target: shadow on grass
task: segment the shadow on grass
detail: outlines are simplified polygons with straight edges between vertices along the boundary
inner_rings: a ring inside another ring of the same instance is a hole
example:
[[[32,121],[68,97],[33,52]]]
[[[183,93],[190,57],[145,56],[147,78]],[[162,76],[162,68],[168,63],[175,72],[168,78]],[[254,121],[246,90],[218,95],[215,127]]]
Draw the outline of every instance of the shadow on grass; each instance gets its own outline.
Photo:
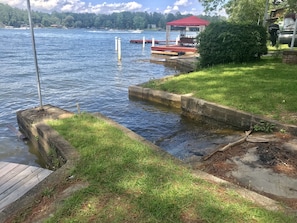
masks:
[[[217,103],[258,115],[268,116],[289,124],[297,124],[297,120],[290,118],[290,113],[296,113],[297,109],[295,89],[297,84],[296,65],[292,65],[282,64],[280,60],[276,59],[264,59],[259,63],[218,65],[200,71],[171,78],[163,82],[158,82],[152,84],[152,88],[180,94],[192,93],[194,97],[204,99],[208,101]]]
[[[58,132],[78,150],[81,155],[81,159],[73,173],[79,178],[89,182],[90,186],[69,199],[50,222],[63,221],[79,222],[83,220],[90,222],[219,222],[292,222],[290,218],[279,212],[268,211],[244,200],[238,195],[229,193],[228,189],[204,181],[194,177],[189,170],[178,161],[169,155],[158,151],[136,140],[131,139],[121,130],[109,124],[102,120],[86,114],[73,116],[73,118],[56,121],[51,124]]]

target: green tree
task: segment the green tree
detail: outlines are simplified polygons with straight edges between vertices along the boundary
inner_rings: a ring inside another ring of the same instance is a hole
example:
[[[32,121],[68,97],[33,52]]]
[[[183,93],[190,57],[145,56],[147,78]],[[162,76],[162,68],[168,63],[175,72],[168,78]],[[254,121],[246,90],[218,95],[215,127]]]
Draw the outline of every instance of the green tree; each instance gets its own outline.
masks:
[[[289,11],[295,11],[296,13],[297,9],[297,0],[288,0],[284,2],[287,2],[288,8],[289,6]]]
[[[256,0],[252,1],[244,0],[199,0],[197,1],[201,2],[205,9],[205,12],[210,13],[208,12],[213,12],[224,8],[229,16],[231,18],[234,20],[238,20],[239,17],[242,17],[245,22],[247,19],[253,23],[259,20],[259,18],[263,19],[264,15],[266,0]],[[290,11],[296,11],[297,9],[297,0],[284,0],[282,4],[285,7]],[[272,4],[273,2],[274,1],[270,0],[268,4]]]
[[[84,28],[84,26],[82,22],[83,21],[75,21],[74,23],[74,27],[77,28]]]
[[[70,15],[68,15],[68,17],[67,15],[63,21],[63,24],[67,27],[73,27],[74,23],[74,17]]]
[[[125,29],[126,25],[125,23],[124,14],[122,13],[115,13],[116,19],[116,27],[118,27],[120,29]]]
[[[108,14],[81,13],[66,13],[60,12],[44,13],[33,11],[32,16],[33,23],[37,25],[41,25],[44,27],[48,27],[52,25],[65,25],[66,27],[87,28],[104,28],[127,29],[137,29],[135,28],[143,29],[153,27],[150,25],[156,25],[156,28],[160,28],[164,29],[166,26],[166,22],[172,21],[178,19],[185,17],[190,15],[183,15],[178,12],[175,14],[169,13],[169,14],[141,12],[124,12]],[[0,2],[0,25],[9,25],[17,27],[24,25],[28,25],[28,15],[27,10],[22,10],[5,5]],[[216,21],[220,19],[219,17],[212,17],[208,16],[207,20],[212,21]],[[202,15],[200,17],[204,17]]]
[[[166,22],[168,22],[176,20],[176,18],[174,14],[170,13],[169,12],[166,16]]]
[[[133,20],[133,25],[135,29],[144,29],[146,26],[145,19],[139,15],[138,15],[134,17]]]
[[[102,27],[103,27],[103,22],[102,15],[97,15],[96,17],[95,15],[94,22],[94,27],[98,29]]]
[[[48,27],[52,25],[53,24],[55,23],[52,23],[51,17],[48,15],[46,15],[42,17],[41,24],[46,27]]]
[[[233,0],[228,2],[225,6],[226,11],[229,16],[230,21],[233,22],[237,23],[258,24],[258,26],[263,19],[264,18],[265,0],[241,0],[239,1]]]

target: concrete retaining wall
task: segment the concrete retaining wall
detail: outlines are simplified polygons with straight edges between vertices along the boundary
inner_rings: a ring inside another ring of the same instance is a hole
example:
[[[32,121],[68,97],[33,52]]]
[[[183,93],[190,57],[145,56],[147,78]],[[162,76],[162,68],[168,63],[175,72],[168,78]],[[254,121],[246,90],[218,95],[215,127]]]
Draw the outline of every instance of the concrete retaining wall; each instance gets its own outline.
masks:
[[[178,108],[182,107],[180,102],[181,100],[181,96],[176,94],[169,93],[162,91],[157,90],[153,90],[149,88],[145,88],[138,86],[130,86],[129,89],[129,97],[132,97],[150,101],[163,104],[167,106]]]
[[[15,214],[19,213],[23,210],[35,205],[36,202],[42,197],[44,192],[49,189],[54,189],[58,184],[62,184],[69,179],[70,174],[79,158],[79,155],[74,148],[55,131],[43,122],[48,119],[58,119],[71,116],[73,114],[64,110],[46,104],[43,109],[37,108],[30,109],[17,112],[17,119],[20,131],[38,148],[43,157],[47,162],[48,166],[56,170],[32,189],[19,199],[7,206],[0,214],[0,222],[4,222]]]
[[[142,88],[141,86],[130,86],[129,89],[129,96],[141,99],[155,102],[163,104],[167,106],[172,106],[177,108],[181,108],[183,115],[193,119],[201,119],[201,117],[207,117],[226,124],[231,125],[237,128],[244,130],[248,130],[257,124],[261,122],[270,123],[274,125],[276,131],[283,129],[292,134],[297,136],[297,127],[293,125],[288,125],[282,124],[273,120],[268,119],[248,113],[240,111],[203,100],[192,97],[174,94],[146,88]]]
[[[49,126],[43,122],[50,119],[59,119],[69,117],[73,115],[73,113],[49,105],[45,105],[42,109],[38,108],[31,109],[19,111],[17,113],[17,120],[20,131],[28,138],[39,151],[43,159],[46,163],[49,168],[54,170],[57,169],[66,163],[66,161],[72,159],[73,151],[69,145],[66,141],[60,140],[57,135]]]
[[[297,64],[297,51],[291,50],[285,50],[284,52],[283,50],[283,55],[282,59],[283,63],[290,64]]]

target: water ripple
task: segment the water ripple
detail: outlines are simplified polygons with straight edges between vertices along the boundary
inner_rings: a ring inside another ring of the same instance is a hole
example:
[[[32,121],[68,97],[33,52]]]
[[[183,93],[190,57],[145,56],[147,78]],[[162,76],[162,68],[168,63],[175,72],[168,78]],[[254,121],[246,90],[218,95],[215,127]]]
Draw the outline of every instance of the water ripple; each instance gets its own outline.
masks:
[[[130,85],[138,84],[154,78],[158,78],[176,73],[173,69],[167,68],[161,65],[149,63],[150,55],[150,49],[147,45],[144,50],[140,44],[130,44],[129,39],[141,39],[145,35],[160,40],[165,39],[165,32],[149,32],[141,34],[94,32],[86,30],[36,29],[35,35],[41,82],[42,95],[44,104],[51,104],[75,112],[77,103],[79,103],[82,111],[93,112],[100,112],[134,131],[153,142],[157,142],[165,148],[174,153],[168,146],[171,139],[176,144],[175,134],[186,129],[194,129],[198,127],[185,127],[178,112],[173,110],[143,102],[128,100],[128,89]],[[24,163],[34,163],[38,166],[38,159],[33,155],[31,146],[18,140],[16,136],[6,127],[9,125],[17,128],[16,117],[16,111],[39,106],[36,76],[29,30],[12,30],[0,29],[0,37],[1,41],[0,48],[0,102],[1,106],[0,117],[0,160],[14,161]],[[115,37],[120,37],[122,41],[122,60],[118,61],[114,46]]]

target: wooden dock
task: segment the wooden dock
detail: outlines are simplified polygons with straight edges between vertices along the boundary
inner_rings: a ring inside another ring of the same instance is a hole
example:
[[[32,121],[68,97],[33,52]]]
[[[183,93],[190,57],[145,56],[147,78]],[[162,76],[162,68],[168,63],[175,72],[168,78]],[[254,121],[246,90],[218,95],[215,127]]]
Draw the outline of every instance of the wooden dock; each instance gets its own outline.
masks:
[[[130,43],[138,44],[142,44],[143,43],[143,39],[133,39],[129,41],[131,42]],[[155,45],[156,44],[160,44],[164,45],[166,44],[166,40],[154,40]],[[153,40],[151,39],[145,39],[145,44],[152,44]],[[169,43],[174,43],[177,41],[171,40],[170,39]]]
[[[159,50],[159,54],[161,52],[175,52],[182,53],[180,52],[187,53],[197,53],[197,48],[195,47],[187,47],[175,45],[171,45],[167,46],[157,46],[151,47],[151,52],[154,53],[158,52]]]
[[[53,171],[46,169],[34,166],[30,166],[21,164],[5,162],[0,162],[0,212],[2,212],[5,208],[7,206],[18,199],[53,172]]]

